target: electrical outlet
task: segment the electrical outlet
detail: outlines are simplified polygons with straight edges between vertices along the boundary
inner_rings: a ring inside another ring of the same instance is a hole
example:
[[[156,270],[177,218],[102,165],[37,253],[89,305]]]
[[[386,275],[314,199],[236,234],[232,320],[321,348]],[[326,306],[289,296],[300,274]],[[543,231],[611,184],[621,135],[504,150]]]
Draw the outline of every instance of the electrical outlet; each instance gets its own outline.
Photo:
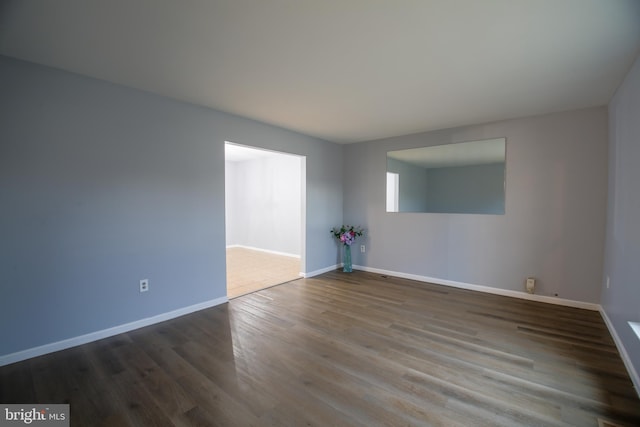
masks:
[[[361,245],[360,248],[361,253],[365,253],[366,247],[365,249],[365,245]]]
[[[530,277],[526,279],[526,291],[531,294],[533,294],[535,290],[535,278],[531,277]]]
[[[145,292],[149,290],[149,280],[147,279],[142,279],[144,280],[140,280],[139,284],[140,292]]]

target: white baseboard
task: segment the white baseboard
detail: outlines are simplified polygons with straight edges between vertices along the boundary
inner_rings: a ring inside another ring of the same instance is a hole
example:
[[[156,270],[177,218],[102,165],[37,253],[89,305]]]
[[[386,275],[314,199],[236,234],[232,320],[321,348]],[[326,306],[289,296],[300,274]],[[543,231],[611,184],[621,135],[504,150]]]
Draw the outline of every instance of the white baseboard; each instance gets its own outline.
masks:
[[[604,308],[600,307],[600,313],[610,333],[613,338],[617,348],[620,354],[629,375],[634,385],[635,390],[640,398],[640,377],[634,367],[624,345],[612,323],[605,311]]]
[[[311,272],[305,273],[300,273],[302,277],[307,278],[313,277],[330,271],[333,271],[343,266],[341,265],[343,264],[338,264],[331,266],[317,270]]]
[[[8,365],[31,358],[77,346],[130,331],[178,317],[228,302],[228,297],[222,297],[216,299],[207,301],[154,316],[102,330],[79,336],[9,354],[0,356],[0,366]]]
[[[584,302],[559,298],[526,293],[518,291],[501,289],[482,285],[478,285],[425,276],[392,271],[363,266],[353,265],[354,269],[381,274],[414,280],[459,288],[521,299],[560,305],[585,309],[596,311],[600,311],[600,305],[598,304]]]
[[[300,255],[277,251],[260,248],[250,246],[240,245],[229,245],[225,247],[228,248],[241,248],[258,251],[272,254],[290,257],[300,259],[301,257]]]

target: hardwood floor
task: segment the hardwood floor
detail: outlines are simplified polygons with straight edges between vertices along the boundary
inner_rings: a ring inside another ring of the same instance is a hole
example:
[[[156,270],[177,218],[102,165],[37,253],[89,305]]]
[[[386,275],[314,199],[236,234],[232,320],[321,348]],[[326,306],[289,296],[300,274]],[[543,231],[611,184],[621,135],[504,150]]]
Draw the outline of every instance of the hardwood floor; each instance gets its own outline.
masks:
[[[334,271],[311,279],[301,279],[231,300],[228,304],[82,346],[0,368],[0,403],[70,403],[72,426],[210,426],[294,426],[307,425],[372,426],[376,425],[493,426],[598,426],[598,418],[626,426],[640,426],[640,402],[605,325],[597,312],[549,305],[360,272],[349,274]]]
[[[226,249],[227,283],[227,297],[233,298],[300,278],[300,259],[241,247],[232,247]]]

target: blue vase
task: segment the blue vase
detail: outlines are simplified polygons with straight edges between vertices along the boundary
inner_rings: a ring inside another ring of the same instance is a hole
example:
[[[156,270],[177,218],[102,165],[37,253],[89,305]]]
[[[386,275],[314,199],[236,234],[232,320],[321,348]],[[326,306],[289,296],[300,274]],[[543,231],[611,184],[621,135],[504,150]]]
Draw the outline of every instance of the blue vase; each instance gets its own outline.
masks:
[[[352,272],[351,246],[349,245],[344,245],[343,260],[343,272],[348,272],[348,273]]]

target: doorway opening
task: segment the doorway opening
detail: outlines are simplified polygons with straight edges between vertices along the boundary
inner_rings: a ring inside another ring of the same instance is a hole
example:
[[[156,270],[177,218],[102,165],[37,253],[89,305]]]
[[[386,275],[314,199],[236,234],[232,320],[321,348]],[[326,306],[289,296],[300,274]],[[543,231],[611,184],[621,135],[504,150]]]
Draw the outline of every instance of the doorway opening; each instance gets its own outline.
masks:
[[[226,244],[227,296],[232,298],[300,278],[305,270],[304,250],[305,246],[306,157],[256,148],[226,141],[225,146],[225,210]]]

